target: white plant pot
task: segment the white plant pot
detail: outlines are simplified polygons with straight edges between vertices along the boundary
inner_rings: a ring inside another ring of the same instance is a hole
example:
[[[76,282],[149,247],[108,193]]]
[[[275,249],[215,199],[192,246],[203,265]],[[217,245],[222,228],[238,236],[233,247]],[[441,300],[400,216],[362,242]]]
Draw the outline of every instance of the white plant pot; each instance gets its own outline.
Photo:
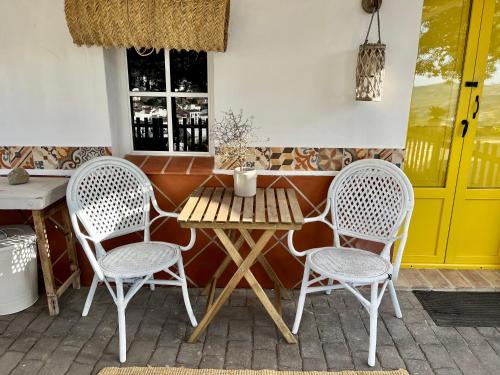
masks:
[[[239,168],[235,168],[233,177],[234,179],[234,187],[235,195],[243,197],[251,197],[256,195],[256,190],[257,174],[255,169],[245,168],[242,169],[238,167]]]

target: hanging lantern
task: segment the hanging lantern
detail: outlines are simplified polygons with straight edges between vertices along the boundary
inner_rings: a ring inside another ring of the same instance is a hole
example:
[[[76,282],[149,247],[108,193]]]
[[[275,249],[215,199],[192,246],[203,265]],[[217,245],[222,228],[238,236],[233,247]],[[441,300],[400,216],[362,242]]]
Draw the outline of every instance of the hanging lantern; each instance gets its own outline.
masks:
[[[356,75],[356,100],[361,101],[380,101],[382,92],[385,69],[385,53],[386,45],[381,43],[379,8],[379,0],[375,0],[372,12],[372,16],[370,22],[364,43],[359,47]],[[375,13],[377,13],[378,39],[378,43],[369,43],[368,40]]]

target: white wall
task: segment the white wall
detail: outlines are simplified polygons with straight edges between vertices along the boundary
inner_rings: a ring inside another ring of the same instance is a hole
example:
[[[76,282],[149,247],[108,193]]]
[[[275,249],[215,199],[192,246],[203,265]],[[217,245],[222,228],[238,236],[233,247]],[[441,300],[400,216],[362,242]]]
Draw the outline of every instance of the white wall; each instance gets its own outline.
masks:
[[[386,76],[382,103],[354,102],[355,68],[358,44],[363,40],[370,16],[362,11],[359,0],[232,0],[228,51],[214,54],[213,104],[215,116],[219,116],[221,110],[243,108],[247,114],[253,114],[262,136],[270,138],[269,145],[278,146],[351,147],[404,147],[408,113],[418,41],[422,0],[384,0],[381,12],[383,40],[388,44]],[[130,128],[124,70],[123,50],[104,51],[97,47],[78,47],[73,44],[66,26],[63,0],[22,0],[10,1],[0,0],[0,145],[91,146],[111,146],[120,154],[127,152]]]
[[[110,146],[111,142],[102,48],[77,47],[73,44],[66,26],[63,0],[0,0],[0,145],[5,146],[23,145],[34,146]]]
[[[214,94],[215,116],[220,116],[220,111],[231,108],[253,115],[263,137],[270,137],[269,146],[344,147],[404,147],[411,93],[418,43],[422,0],[384,0],[381,10],[382,38],[387,45],[386,76],[382,101],[378,103],[355,102],[354,98],[356,61],[358,46],[364,39],[370,16],[362,10],[360,0],[232,0],[228,48],[225,54],[214,54]]]

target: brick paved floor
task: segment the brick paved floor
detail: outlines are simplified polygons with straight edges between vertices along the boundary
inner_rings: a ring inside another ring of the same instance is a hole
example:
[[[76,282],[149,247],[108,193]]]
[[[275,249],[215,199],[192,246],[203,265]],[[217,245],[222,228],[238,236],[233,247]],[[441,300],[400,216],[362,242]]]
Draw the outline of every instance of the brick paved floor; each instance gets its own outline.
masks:
[[[366,369],[368,342],[368,316],[356,300],[346,292],[333,292],[330,297],[319,293],[308,298],[299,336],[299,345],[288,345],[281,338],[272,323],[250,291],[238,289],[197,344],[189,344],[184,341],[192,330],[188,323],[178,288],[158,288],[154,293],[145,288],[132,300],[127,311],[128,365],[177,366],[208,368],[232,368],[317,370]],[[106,289],[100,287],[89,315],[84,319],[80,315],[87,289],[66,293],[61,302],[61,315],[49,318],[42,299],[30,309],[14,315],[0,317],[0,374],[69,374],[73,375],[97,373],[103,366],[118,366],[118,341],[116,329],[116,310]],[[498,374],[500,367],[500,330],[496,328],[445,328],[435,326],[411,292],[399,292],[404,317],[403,321],[393,317],[387,294],[382,302],[379,329],[376,369],[407,368],[411,374]],[[198,296],[198,290],[191,290],[193,305],[198,319],[203,315],[205,299]],[[284,314],[287,324],[291,324],[295,310],[296,295],[291,301],[284,301]]]

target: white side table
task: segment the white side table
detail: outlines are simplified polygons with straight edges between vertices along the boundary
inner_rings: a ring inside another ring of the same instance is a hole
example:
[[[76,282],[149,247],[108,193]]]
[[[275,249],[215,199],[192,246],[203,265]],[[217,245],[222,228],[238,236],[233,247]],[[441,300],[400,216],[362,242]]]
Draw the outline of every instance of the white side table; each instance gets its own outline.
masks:
[[[58,299],[71,284],[75,288],[80,288],[80,271],[78,263],[74,238],[70,220],[64,199],[68,178],[36,177],[31,177],[27,184],[17,185],[9,185],[6,177],[0,177],[0,210],[31,210],[37,239],[38,250],[48,302],[49,315],[55,315],[59,313]],[[61,256],[54,260],[50,257],[50,249],[45,224],[47,220],[51,221],[65,236],[66,247]],[[71,275],[57,287],[53,271],[54,264],[61,259],[64,254],[68,256]]]

